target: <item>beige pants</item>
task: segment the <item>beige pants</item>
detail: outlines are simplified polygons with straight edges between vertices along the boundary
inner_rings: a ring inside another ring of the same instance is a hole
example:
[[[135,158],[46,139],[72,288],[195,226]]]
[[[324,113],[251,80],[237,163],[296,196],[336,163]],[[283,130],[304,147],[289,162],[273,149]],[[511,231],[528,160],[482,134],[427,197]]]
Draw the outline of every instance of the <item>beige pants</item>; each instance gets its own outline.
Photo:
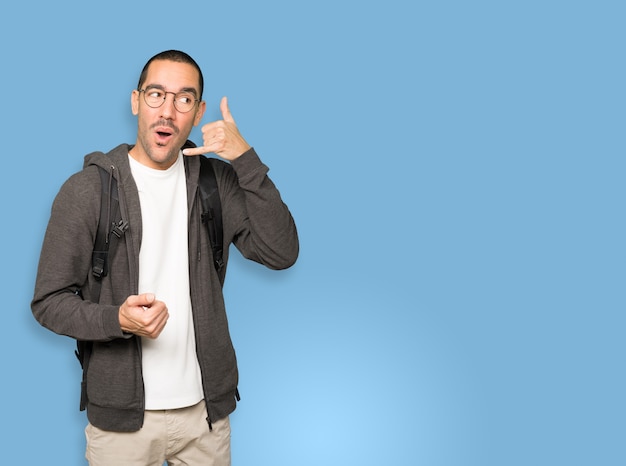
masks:
[[[85,430],[87,441],[86,457],[91,466],[162,466],[165,462],[172,466],[184,465],[191,466],[199,465],[206,466],[231,466],[230,435],[230,425],[228,417],[213,423],[209,432],[205,403],[203,401],[191,407],[172,410],[146,411],[142,429],[136,432],[124,433],[103,431],[89,423]]]

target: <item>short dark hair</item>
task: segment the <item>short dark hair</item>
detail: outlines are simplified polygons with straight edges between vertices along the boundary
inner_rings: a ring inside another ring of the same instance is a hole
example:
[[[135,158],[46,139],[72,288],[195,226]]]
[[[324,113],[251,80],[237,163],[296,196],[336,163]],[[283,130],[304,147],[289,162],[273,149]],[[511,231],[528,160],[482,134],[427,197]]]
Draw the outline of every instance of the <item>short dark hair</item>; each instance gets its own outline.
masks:
[[[199,76],[200,94],[198,98],[201,100],[202,98],[204,83],[202,71],[194,59],[186,53],[178,50],[168,50],[159,53],[150,58],[144,67],[140,75],[138,83],[137,90],[140,90],[147,76],[149,66],[153,61],[160,60],[167,60],[182,63],[186,63],[192,65],[198,72]]]

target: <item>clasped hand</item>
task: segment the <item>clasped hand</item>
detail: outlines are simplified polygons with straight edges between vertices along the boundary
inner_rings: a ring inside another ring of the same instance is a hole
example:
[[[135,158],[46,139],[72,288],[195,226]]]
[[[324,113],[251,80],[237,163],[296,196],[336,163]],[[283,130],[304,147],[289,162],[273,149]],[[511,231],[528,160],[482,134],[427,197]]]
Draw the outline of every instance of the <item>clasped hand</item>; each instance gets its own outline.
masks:
[[[146,293],[139,295],[133,295],[129,296],[119,309],[119,320],[122,331],[153,339],[157,338],[164,328],[169,316],[168,309],[164,302],[158,301],[153,293]]]

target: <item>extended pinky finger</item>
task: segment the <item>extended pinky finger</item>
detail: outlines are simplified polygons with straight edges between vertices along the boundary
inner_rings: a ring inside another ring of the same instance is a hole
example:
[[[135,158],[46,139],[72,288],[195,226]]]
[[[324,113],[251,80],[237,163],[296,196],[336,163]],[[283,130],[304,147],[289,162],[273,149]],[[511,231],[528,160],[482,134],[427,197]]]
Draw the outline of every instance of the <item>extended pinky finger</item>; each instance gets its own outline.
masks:
[[[194,156],[204,154],[209,152],[211,151],[206,149],[208,148],[204,147],[201,147],[189,148],[183,149],[183,155],[188,156]]]

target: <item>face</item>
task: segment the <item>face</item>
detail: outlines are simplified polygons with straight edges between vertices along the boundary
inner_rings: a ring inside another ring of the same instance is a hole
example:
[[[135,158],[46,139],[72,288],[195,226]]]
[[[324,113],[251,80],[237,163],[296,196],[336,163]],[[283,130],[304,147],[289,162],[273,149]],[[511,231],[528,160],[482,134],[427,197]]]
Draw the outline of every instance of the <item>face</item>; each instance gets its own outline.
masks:
[[[191,111],[184,113],[179,112],[174,105],[174,93],[191,90],[195,91],[196,98],[199,98],[199,74],[191,64],[175,62],[167,60],[155,60],[149,66],[146,80],[142,85],[142,89],[154,87],[167,92],[165,101],[159,108],[153,108],[147,105],[142,93],[137,90],[132,91],[131,101],[132,111],[138,118],[138,131],[136,144],[130,152],[131,156],[141,163],[151,168],[164,170],[168,168],[176,161],[180,149],[188,138],[193,126],[198,125],[202,118],[205,108],[205,101],[198,102]]]

